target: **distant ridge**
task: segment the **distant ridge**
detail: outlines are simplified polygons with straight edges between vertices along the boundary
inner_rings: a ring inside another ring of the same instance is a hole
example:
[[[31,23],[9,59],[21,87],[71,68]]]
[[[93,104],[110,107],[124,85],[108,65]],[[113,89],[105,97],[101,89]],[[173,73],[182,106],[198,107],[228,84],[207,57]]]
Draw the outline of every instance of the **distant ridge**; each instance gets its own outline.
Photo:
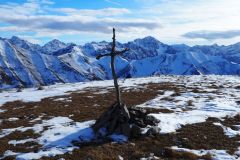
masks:
[[[104,58],[98,61],[94,58],[97,54],[106,52],[110,44],[104,41],[88,43],[82,46],[71,43],[67,44],[56,39],[49,42],[42,46],[34,44],[15,36],[10,39],[0,38],[0,89],[11,88],[20,86],[29,87],[41,85],[48,85],[56,83],[69,83],[73,82],[97,80],[112,79],[111,75],[108,58]],[[185,45],[168,45],[161,42],[151,36],[136,40],[123,44],[118,42],[117,46],[119,49],[127,47],[131,50],[122,57],[118,57],[116,61],[119,76],[124,78],[127,77],[141,77],[165,74],[184,75],[212,74],[223,75],[240,75],[240,43],[227,46],[212,45],[206,46],[197,45],[192,47]]]

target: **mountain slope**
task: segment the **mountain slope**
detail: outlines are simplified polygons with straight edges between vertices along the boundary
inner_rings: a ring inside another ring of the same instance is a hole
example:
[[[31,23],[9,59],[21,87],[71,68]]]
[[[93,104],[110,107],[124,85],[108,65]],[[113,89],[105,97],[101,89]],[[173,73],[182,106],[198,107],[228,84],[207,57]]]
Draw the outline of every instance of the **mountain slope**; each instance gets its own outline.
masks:
[[[0,88],[8,88],[20,86],[31,87],[29,86],[46,85],[62,82],[60,83],[66,83],[82,81],[100,80],[112,78],[109,57],[105,57],[100,60],[95,59],[96,55],[110,52],[112,44],[104,41],[88,43],[82,46],[71,44],[66,44],[58,40],[51,41],[43,46],[33,44],[14,36],[10,39],[0,38]],[[197,46],[191,47],[184,45],[168,45],[164,44],[152,37],[144,37],[146,38],[136,40],[123,44],[117,42],[117,49],[121,50],[128,47],[130,51],[121,56],[116,58],[116,69],[119,77],[140,77],[165,74],[186,75],[211,74],[226,75],[240,75],[240,43],[227,46],[211,45],[213,46]]]

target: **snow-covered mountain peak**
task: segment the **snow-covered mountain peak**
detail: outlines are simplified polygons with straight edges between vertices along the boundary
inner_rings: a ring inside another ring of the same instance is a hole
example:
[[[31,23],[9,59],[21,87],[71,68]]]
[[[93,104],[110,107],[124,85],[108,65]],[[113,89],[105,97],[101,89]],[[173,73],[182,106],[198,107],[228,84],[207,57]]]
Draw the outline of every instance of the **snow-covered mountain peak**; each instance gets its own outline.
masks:
[[[77,45],[72,43],[72,44],[67,45],[67,46],[53,52],[51,52],[51,55],[57,56],[70,53],[74,51],[74,50],[78,50],[79,48]]]
[[[62,46],[67,45],[65,43],[57,39],[54,39],[45,44],[45,47],[47,45],[51,45]]]
[[[13,36],[9,39],[13,42],[17,42],[15,43],[19,42],[17,43],[21,42],[25,42],[26,41],[16,36]]]
[[[106,53],[110,53],[111,49],[111,42],[101,41],[103,42],[93,42],[80,46],[72,43],[66,44],[56,39],[49,42],[42,47],[28,42],[15,36],[10,39],[0,39],[0,58],[0,73],[0,88],[15,87],[20,84],[28,87],[40,84],[45,85],[61,82],[73,82],[103,79],[111,79],[110,57],[105,57],[100,60],[96,60],[96,55]],[[125,43],[116,42],[116,50],[121,50],[125,48],[131,49],[122,56],[117,56],[116,60],[117,72],[119,77],[136,77],[149,76],[163,74],[192,75],[197,74],[240,75],[240,43],[227,46],[212,45],[206,46],[196,46],[192,47],[185,45],[168,45],[162,43],[151,36]]]
[[[68,45],[63,42],[60,41],[56,39],[53,40],[47,43],[42,47],[44,53],[45,52],[47,54],[52,54],[52,53],[64,48],[66,48]]]
[[[85,54],[89,56],[94,56],[94,57],[101,52],[107,49],[108,47],[109,49],[109,43],[105,41],[101,41],[103,42],[96,42],[86,43],[86,44],[82,46],[82,49]]]
[[[135,38],[134,43],[136,43],[140,45],[155,44],[164,44],[162,43],[158,40],[155,38],[151,36],[147,36],[147,37],[140,39],[136,39]]]
[[[143,48],[147,50],[155,51],[156,53],[156,50],[164,50],[169,46],[165,44],[164,44],[155,38],[150,36],[140,39],[136,39],[132,42],[129,42],[128,45],[131,46],[139,47]]]
[[[23,39],[16,36],[12,36],[10,40],[9,38],[9,40],[11,43],[19,48],[21,48],[32,51],[37,50],[39,50],[41,47],[39,45],[35,44],[33,44],[29,42],[28,41]]]

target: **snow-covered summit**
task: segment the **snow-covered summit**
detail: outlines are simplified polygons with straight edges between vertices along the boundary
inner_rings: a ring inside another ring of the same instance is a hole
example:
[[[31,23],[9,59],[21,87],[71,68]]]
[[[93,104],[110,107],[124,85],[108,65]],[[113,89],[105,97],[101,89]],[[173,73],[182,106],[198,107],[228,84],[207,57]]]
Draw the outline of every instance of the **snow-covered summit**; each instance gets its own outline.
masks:
[[[33,44],[31,43],[26,40],[20,38],[16,36],[12,36],[10,40],[9,38],[9,40],[11,43],[19,48],[23,48],[24,49],[33,51],[36,50],[40,50],[41,48],[41,46],[37,44]]]
[[[60,41],[56,39],[53,40],[45,44],[42,48],[43,52],[47,54],[50,54],[55,52],[59,50],[67,47],[68,45],[63,42]]]

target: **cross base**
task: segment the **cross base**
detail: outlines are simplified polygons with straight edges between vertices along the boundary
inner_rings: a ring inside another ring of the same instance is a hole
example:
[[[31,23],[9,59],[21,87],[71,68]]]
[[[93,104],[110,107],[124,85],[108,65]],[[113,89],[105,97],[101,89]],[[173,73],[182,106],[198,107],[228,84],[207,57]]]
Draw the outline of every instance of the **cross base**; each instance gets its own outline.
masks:
[[[108,136],[114,134],[124,135],[125,136],[129,138],[135,138],[140,136],[157,134],[160,130],[157,126],[159,122],[159,120],[158,120],[152,116],[149,116],[146,111],[146,110],[140,108],[134,107],[132,107],[128,109],[125,104],[123,104],[119,105],[117,102],[110,106],[110,108],[105,112],[104,112],[92,127],[96,135],[101,135],[101,129],[106,129],[106,134],[105,132],[104,136]],[[143,133],[144,128],[148,128],[148,131],[145,133]]]

